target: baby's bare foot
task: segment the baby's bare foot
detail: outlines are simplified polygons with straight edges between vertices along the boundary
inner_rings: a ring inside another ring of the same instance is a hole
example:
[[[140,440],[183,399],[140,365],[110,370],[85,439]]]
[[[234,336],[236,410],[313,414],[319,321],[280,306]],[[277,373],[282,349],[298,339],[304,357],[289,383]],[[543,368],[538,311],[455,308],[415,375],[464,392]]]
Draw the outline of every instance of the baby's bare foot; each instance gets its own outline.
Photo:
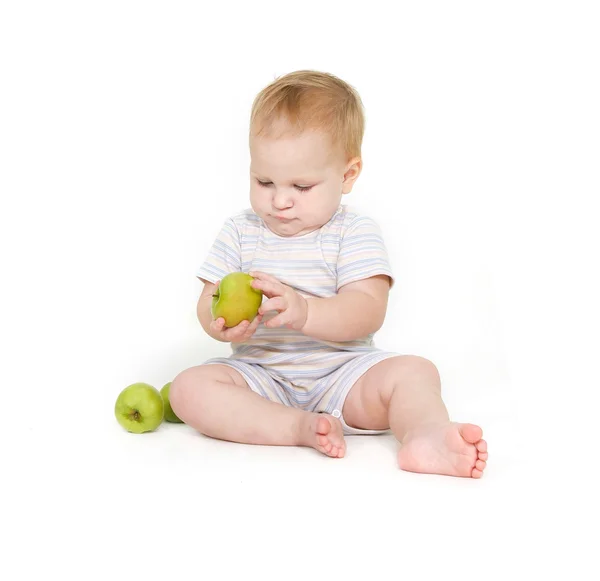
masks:
[[[474,424],[445,423],[422,426],[406,434],[398,455],[399,465],[401,469],[414,472],[430,473],[466,477],[480,478],[486,466],[486,461],[488,457],[487,444],[482,438],[482,429]]]
[[[312,413],[306,415],[306,420],[302,429],[303,433],[303,444],[314,448],[325,455],[336,458],[341,458],[345,455],[346,447],[342,426],[340,421],[336,418],[330,415],[321,413]]]

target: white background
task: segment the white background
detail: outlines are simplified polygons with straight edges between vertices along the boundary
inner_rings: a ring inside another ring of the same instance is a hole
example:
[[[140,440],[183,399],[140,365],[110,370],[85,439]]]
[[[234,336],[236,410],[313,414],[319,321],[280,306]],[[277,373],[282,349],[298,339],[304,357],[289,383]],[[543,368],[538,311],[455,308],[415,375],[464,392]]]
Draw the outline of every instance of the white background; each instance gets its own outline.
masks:
[[[0,563],[14,580],[56,572],[66,579],[233,578],[238,575],[271,579],[313,576],[432,578],[436,576],[495,578],[567,571],[579,579],[594,578],[590,538],[578,522],[597,517],[598,296],[600,115],[598,15],[593,2],[251,2],[238,5],[197,2],[29,2],[2,3],[0,10],[0,161],[2,293],[2,466],[4,555]],[[444,397],[454,420],[480,423],[491,448],[488,469],[481,482],[399,472],[393,438],[350,438],[347,458],[335,462],[307,449],[262,448],[212,441],[181,425],[163,425],[153,434],[129,435],[114,421],[113,406],[120,389],[139,380],[160,387],[182,370],[229,349],[205,336],[194,314],[200,285],[194,273],[226,216],[248,206],[248,118],[254,95],[279,75],[306,68],[332,72],[358,88],[367,111],[363,174],[347,201],[371,214],[382,225],[397,281],[377,346],[431,358],[442,373]]]

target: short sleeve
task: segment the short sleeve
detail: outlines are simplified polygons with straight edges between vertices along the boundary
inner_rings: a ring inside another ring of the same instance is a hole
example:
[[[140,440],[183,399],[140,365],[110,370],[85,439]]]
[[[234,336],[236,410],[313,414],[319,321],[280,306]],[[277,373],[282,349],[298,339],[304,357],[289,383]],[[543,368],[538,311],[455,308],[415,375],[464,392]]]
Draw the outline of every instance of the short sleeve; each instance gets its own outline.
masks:
[[[392,287],[394,280],[387,251],[380,228],[374,220],[366,216],[360,216],[355,218],[348,227],[341,240],[337,266],[337,290],[347,284],[378,275],[386,275],[390,277]]]
[[[213,283],[221,279],[228,273],[241,271],[241,250],[239,233],[236,225],[233,219],[229,218],[225,222],[213,243],[204,261],[197,271],[196,276],[201,279]]]

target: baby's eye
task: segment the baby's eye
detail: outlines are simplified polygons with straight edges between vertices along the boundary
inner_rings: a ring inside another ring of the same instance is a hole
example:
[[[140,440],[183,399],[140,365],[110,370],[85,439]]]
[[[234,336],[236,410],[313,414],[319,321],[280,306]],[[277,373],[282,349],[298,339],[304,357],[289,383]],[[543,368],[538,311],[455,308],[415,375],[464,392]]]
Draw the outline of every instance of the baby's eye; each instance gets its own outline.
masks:
[[[306,192],[311,190],[314,186],[306,186],[294,185],[295,189],[296,189],[301,192]],[[258,179],[256,180],[259,185],[263,187],[268,187],[274,184],[271,183],[273,182],[264,182]]]

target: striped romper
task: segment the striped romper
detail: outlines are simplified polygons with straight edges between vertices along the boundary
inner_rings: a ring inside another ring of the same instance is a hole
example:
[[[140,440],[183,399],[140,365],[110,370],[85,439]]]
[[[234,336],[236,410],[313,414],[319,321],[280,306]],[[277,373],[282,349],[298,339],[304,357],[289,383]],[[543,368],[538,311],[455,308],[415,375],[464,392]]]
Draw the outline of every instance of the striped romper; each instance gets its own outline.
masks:
[[[227,219],[196,274],[199,279],[214,283],[230,272],[255,270],[270,274],[305,297],[332,297],[343,285],[376,275],[388,275],[394,281],[380,228],[371,218],[342,204],[329,221],[318,230],[296,237],[282,237],[272,232],[250,208]],[[341,420],[345,434],[377,434],[388,430],[361,430],[347,425],[342,414],[345,398],[357,379],[378,362],[399,354],[375,348],[372,334],[354,341],[338,342],[313,339],[297,331],[283,327],[270,329],[260,324],[254,334],[246,343],[231,343],[232,353],[229,357],[219,357],[206,360],[203,364],[225,364],[238,371],[254,392],[269,400],[313,412],[326,412]],[[263,317],[263,323],[278,314],[272,310]]]

